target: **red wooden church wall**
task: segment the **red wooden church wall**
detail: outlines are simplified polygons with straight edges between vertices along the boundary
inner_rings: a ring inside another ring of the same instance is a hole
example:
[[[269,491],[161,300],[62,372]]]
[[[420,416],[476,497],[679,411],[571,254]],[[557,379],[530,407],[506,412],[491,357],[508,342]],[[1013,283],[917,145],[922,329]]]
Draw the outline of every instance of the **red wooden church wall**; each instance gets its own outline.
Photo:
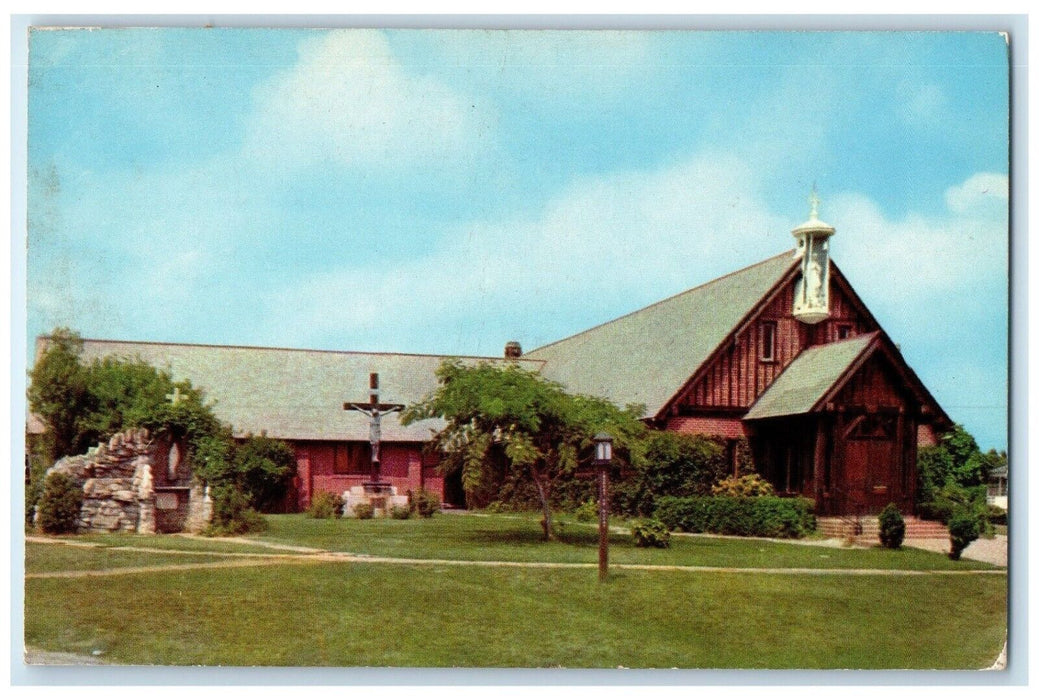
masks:
[[[296,494],[295,503],[298,510],[306,509],[314,495],[321,492],[341,493],[371,480],[369,453],[370,448],[367,442],[323,441],[298,441],[293,444],[297,460]],[[383,443],[381,447],[380,480],[397,487],[399,494],[405,494],[408,490],[417,491],[422,488],[443,497],[443,478],[437,471],[433,462],[423,455],[423,445],[415,443]]]
[[[794,289],[793,281],[784,286],[764,309],[747,325],[730,346],[713,361],[690,388],[679,404],[678,413],[683,414],[689,409],[748,409],[786,367],[806,346],[836,341],[843,326],[852,336],[875,330],[875,325],[858,311],[834,273],[830,299],[831,318],[810,327],[794,319],[792,313]],[[768,360],[762,359],[762,330],[764,321],[776,324],[773,358]]]

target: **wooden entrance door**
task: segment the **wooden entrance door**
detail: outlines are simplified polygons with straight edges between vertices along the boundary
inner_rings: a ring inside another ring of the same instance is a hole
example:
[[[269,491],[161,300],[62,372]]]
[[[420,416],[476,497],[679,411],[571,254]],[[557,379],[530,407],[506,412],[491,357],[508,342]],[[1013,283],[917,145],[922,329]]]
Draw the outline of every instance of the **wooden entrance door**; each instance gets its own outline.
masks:
[[[847,430],[844,448],[844,481],[843,490],[846,495],[848,514],[877,513],[886,505],[901,498],[901,452],[898,439],[898,415],[868,414],[856,418]]]

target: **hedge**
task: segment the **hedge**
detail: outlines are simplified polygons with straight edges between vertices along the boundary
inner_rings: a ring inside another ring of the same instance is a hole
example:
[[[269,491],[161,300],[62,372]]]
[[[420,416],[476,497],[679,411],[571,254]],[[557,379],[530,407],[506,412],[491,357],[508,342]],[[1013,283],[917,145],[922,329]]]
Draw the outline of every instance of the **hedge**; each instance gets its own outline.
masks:
[[[662,497],[658,499],[655,517],[660,520],[672,531],[697,532],[745,536],[754,536],[800,538],[815,530],[814,503],[811,499],[770,497],[736,498],[725,496],[706,497]]]

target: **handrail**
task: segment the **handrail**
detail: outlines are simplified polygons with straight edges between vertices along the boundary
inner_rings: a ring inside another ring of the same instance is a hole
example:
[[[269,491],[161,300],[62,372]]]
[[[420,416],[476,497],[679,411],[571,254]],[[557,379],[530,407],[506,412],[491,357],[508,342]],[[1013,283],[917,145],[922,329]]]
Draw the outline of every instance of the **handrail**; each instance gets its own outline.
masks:
[[[829,491],[845,497],[845,501],[850,503],[853,509],[853,513],[846,513],[837,516],[840,520],[851,525],[854,537],[862,535],[864,531],[863,522],[863,517],[865,514],[865,504],[860,502],[851,502],[851,496],[847,491],[835,486],[831,486]]]

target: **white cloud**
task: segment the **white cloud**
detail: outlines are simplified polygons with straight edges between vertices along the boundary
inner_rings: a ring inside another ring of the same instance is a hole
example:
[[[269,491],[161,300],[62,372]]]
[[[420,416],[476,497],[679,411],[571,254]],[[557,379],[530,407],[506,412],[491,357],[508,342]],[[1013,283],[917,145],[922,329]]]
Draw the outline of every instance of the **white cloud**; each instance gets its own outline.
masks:
[[[993,210],[1006,214],[1009,195],[1009,178],[1004,174],[986,172],[973,175],[962,184],[948,188],[945,194],[946,202],[950,210],[955,213],[969,215],[973,212],[983,211],[987,214],[992,214]]]
[[[543,333],[543,338],[520,338],[528,345],[553,339],[568,329],[576,312],[601,321],[614,309],[630,310],[792,246],[789,222],[770,213],[756,189],[758,179],[748,165],[728,156],[702,156],[656,171],[629,171],[575,181],[535,215],[503,221],[478,221],[456,228],[439,249],[390,271],[342,268],[286,287],[274,295],[280,300],[268,325],[290,331],[305,344],[351,346],[350,337],[364,337],[372,325],[381,328],[396,347],[425,351],[466,351],[466,347],[447,347],[434,330],[458,325],[471,329],[483,319],[493,333],[504,334],[506,328]],[[494,335],[475,342],[465,339],[472,351],[493,352],[505,339]],[[588,307],[575,309],[574,299],[588,299]]]
[[[446,162],[464,161],[475,157],[493,141],[496,116],[493,107],[483,100],[456,92],[435,78],[404,72],[382,33],[369,30],[340,30],[317,34],[300,43],[298,64],[255,89],[255,113],[247,128],[244,151],[255,158],[272,161],[280,167],[317,162],[381,169],[421,166],[435,169]]]
[[[992,174],[978,174],[949,189],[947,195],[948,211],[944,215],[926,216],[911,213],[900,219],[887,217],[875,203],[862,195],[848,194],[836,197],[828,208],[838,223],[838,237],[834,242],[838,263],[871,291],[879,304],[890,303],[895,308],[911,308],[966,290],[1004,288],[1006,284],[1008,239],[1006,199],[1006,177]],[[883,277],[875,274],[877,267],[884,269]],[[991,187],[991,194],[982,194],[986,187]]]

